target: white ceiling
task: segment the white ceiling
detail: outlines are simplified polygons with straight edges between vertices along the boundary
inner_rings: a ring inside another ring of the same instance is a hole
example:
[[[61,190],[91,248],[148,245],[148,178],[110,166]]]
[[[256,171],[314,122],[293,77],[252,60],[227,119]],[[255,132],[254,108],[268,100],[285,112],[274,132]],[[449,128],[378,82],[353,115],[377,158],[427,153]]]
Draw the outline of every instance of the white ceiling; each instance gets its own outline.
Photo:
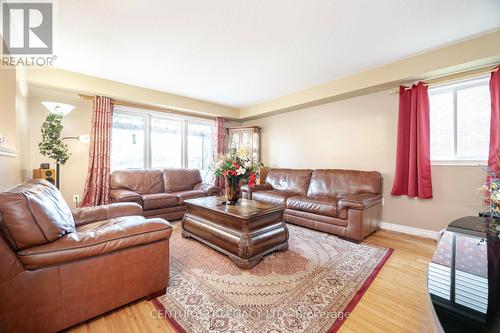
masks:
[[[500,0],[376,0],[181,0],[125,1],[121,0],[58,0],[56,5],[55,40],[56,67],[131,84],[237,107],[243,107],[310,87],[496,29],[500,27]]]

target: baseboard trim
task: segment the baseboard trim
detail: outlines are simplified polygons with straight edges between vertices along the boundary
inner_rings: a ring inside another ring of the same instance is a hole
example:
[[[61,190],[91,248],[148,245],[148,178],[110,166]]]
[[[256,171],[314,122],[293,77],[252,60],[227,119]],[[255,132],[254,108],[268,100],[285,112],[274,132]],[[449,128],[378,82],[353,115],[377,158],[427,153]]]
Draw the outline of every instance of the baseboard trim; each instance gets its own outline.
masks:
[[[438,232],[425,229],[411,227],[398,224],[396,224],[385,222],[382,221],[380,227],[383,230],[393,231],[426,238],[430,238],[436,240],[438,239]]]

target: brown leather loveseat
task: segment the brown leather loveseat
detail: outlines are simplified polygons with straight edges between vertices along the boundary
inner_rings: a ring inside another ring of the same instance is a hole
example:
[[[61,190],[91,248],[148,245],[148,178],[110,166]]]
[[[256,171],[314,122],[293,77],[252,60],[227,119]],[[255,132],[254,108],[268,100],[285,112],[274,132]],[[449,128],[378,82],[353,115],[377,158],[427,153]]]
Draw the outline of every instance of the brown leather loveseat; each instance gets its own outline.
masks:
[[[121,203],[88,208],[81,208],[71,212],[58,190],[45,180],[31,180],[0,194],[0,332],[53,332],[62,330],[130,302],[165,290],[168,284],[169,272],[169,239],[172,232],[171,224],[161,219],[144,219],[140,205],[132,203]]]
[[[381,173],[374,171],[369,172],[352,170],[328,169],[311,170],[305,169],[270,169],[265,180],[265,184],[257,185],[253,188],[246,186],[242,187],[243,197],[247,198],[286,206],[283,217],[284,221],[358,241],[362,241],[366,237],[380,228],[382,201],[381,189],[382,185]]]
[[[193,169],[166,169],[162,170],[124,170],[114,171],[111,175],[111,191],[110,195],[113,202],[134,202],[139,204],[143,209],[142,216],[149,217],[160,217],[169,220],[176,220],[182,218],[186,209],[184,202],[185,199],[216,195],[220,195],[220,188],[210,184],[203,183],[199,170]]]

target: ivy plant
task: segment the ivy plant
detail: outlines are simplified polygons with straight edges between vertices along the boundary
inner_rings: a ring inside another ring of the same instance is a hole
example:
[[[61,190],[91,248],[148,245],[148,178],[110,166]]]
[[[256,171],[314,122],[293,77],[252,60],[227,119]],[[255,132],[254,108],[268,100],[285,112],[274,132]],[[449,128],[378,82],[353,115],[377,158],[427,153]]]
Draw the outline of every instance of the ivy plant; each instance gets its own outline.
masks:
[[[69,150],[67,145],[63,143],[60,136],[63,128],[62,124],[62,120],[63,116],[58,114],[48,113],[47,117],[41,128],[42,139],[38,146],[41,154],[50,158],[54,160],[59,164],[64,165],[70,156]]]

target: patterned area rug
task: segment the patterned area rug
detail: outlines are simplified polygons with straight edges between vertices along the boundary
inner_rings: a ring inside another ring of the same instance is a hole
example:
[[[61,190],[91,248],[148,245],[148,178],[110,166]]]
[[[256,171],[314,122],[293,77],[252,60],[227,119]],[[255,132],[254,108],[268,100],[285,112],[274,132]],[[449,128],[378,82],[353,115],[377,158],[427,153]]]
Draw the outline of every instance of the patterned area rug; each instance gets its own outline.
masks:
[[[158,310],[158,316],[166,318],[180,331],[193,332],[335,332],[348,316],[391,254],[393,250],[366,244],[356,244],[334,236],[288,224],[290,235],[288,251],[270,254],[249,271],[241,270],[225,256],[195,240],[181,238],[179,224],[174,226],[174,232],[170,241],[170,283],[166,294],[152,301]]]

